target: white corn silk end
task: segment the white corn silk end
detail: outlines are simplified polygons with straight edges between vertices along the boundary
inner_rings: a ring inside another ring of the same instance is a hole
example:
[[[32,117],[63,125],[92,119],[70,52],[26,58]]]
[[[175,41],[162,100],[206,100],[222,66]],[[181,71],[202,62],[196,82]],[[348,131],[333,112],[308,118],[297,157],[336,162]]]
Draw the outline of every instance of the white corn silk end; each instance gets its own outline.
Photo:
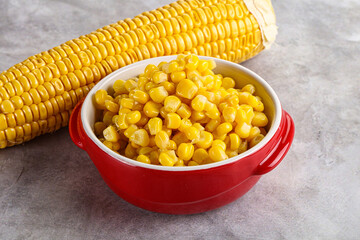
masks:
[[[258,22],[261,30],[263,42],[265,49],[268,49],[275,40],[277,33],[276,19],[274,11],[270,0],[243,0],[248,9],[254,16]]]

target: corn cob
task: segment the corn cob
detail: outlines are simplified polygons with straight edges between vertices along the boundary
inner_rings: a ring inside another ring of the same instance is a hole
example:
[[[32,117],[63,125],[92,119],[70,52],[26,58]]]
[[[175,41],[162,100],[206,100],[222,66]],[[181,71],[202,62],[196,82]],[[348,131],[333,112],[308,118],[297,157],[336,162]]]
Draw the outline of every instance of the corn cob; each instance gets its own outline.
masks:
[[[0,149],[28,141],[42,134],[49,133],[67,125],[71,111],[78,101],[84,97],[97,82],[107,75],[123,66],[148,58],[167,55],[192,53],[200,55],[211,56],[237,62],[247,60],[269,46],[274,41],[276,33],[275,17],[270,0],[180,0],[149,12],[145,12],[132,19],[128,18],[67,42],[42,53],[33,56],[1,73],[0,78]]]

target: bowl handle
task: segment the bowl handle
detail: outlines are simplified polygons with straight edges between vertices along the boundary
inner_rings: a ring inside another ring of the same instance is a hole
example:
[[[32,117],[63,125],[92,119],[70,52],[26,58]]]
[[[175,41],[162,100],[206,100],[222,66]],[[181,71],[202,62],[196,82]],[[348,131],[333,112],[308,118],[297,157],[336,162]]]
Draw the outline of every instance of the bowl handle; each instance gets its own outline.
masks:
[[[280,137],[276,145],[271,151],[268,155],[259,165],[255,173],[257,175],[262,175],[267,173],[274,169],[282,160],[284,158],[290,147],[294,136],[295,130],[295,128],[293,120],[289,114],[286,111],[282,110],[282,118],[284,122],[282,128],[280,135]]]
[[[69,122],[69,130],[70,136],[73,142],[80,148],[84,150],[85,150],[83,131],[83,130],[81,126],[81,107],[83,103],[84,99],[81,99],[76,105],[72,111]]]

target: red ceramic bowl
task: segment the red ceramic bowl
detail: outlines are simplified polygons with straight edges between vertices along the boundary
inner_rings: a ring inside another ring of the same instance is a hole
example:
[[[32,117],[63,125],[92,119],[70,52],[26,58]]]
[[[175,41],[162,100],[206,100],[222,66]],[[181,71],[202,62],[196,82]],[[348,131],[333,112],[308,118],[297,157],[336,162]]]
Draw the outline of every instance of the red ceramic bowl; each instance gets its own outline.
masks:
[[[70,118],[69,129],[71,137],[75,144],[88,153],[104,180],[111,189],[122,198],[132,204],[151,211],[172,214],[190,214],[203,212],[223,206],[239,198],[255,185],[262,175],[274,169],[282,160],[290,147],[294,134],[294,123],[289,114],[282,109],[280,102],[274,91],[265,80],[253,72],[237,64],[223,60],[215,59],[217,65],[215,72],[234,78],[236,82],[236,88],[240,88],[249,83],[255,85],[257,95],[262,97],[265,107],[265,112],[269,118],[268,133],[260,143],[247,151],[235,157],[223,161],[205,165],[184,167],[167,167],[147,164],[135,161],[112,151],[102,144],[95,135],[93,129],[96,112],[93,101],[93,96],[98,89],[111,89],[115,80],[120,79],[125,80],[140,74],[148,64],[157,64],[161,62],[173,60],[177,56],[167,56],[144,60],[122,68],[107,76],[91,90],[84,101],[79,103],[74,109]]]

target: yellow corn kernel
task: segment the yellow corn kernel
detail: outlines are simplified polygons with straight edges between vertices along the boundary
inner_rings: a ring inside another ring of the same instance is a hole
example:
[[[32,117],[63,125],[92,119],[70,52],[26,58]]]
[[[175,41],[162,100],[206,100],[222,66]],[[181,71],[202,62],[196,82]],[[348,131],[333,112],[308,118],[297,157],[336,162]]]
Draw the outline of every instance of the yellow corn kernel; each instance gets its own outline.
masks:
[[[241,141],[240,137],[236,134],[235,133],[231,133],[230,135],[229,133],[230,149],[230,150],[234,150],[233,151],[238,149],[240,147]]]
[[[176,150],[177,149],[177,145],[175,141],[171,140],[169,142],[168,149],[172,150]]]
[[[232,106],[236,106],[238,105],[240,101],[238,96],[236,95],[231,94],[226,97],[226,101]]]
[[[247,115],[244,109],[240,108],[241,109],[238,109],[236,113],[235,122],[239,124],[239,123],[246,122],[247,122]]]
[[[153,88],[157,86],[158,85],[153,82],[149,82],[145,84],[145,90],[148,91]]]
[[[253,108],[255,111],[260,112],[264,111],[264,106],[263,102],[259,99],[259,101],[258,105]]]
[[[161,86],[159,87],[153,88],[149,90],[149,94],[151,99],[155,102],[158,103],[162,103],[168,95],[168,93],[164,87],[165,86]]]
[[[215,96],[214,92],[210,92],[205,90],[206,91],[201,91],[201,94],[205,96],[207,99],[209,101],[213,103],[215,100]]]
[[[148,101],[144,106],[143,110],[145,115],[150,118],[157,117],[159,115],[162,105],[158,103],[152,101]]]
[[[242,104],[239,109],[243,109],[245,112],[245,122],[249,124],[251,124],[252,120],[254,117],[254,112],[252,107],[248,105]]]
[[[123,94],[128,93],[127,89],[125,87],[125,81],[123,80],[116,80],[113,85],[113,88],[116,94]]]
[[[234,157],[240,154],[238,152],[237,150],[228,150],[224,152],[226,153],[226,155],[230,158]]]
[[[198,163],[199,164],[203,164],[209,157],[208,153],[205,149],[201,148],[195,150],[193,155],[192,160]]]
[[[198,122],[206,117],[205,113],[203,112],[201,112],[193,111],[191,115],[191,121],[194,122]]]
[[[130,98],[122,98],[120,102],[120,106],[123,108],[132,109],[135,103],[135,100]]]
[[[106,127],[105,123],[103,122],[96,122],[94,125],[94,132],[96,136],[100,136],[102,135],[104,130]]]
[[[221,147],[225,152],[226,148],[226,143],[223,141],[219,139],[215,139],[217,140],[213,140],[212,145],[212,147],[217,146]]]
[[[191,102],[191,107],[196,111],[200,112],[204,110],[205,106],[205,105],[207,102],[208,101],[206,97],[202,95],[197,95]]]
[[[177,146],[181,144],[181,143],[185,143],[189,141],[186,136],[183,132],[177,132],[172,138],[172,139],[176,144]]]
[[[156,150],[155,150],[151,152],[150,151],[149,158],[151,162],[151,164],[155,164],[156,165],[160,164],[159,159],[159,152]]]
[[[168,128],[164,125],[162,126],[162,130],[166,132],[169,137],[172,135],[172,129]]]
[[[157,65],[157,66],[159,70],[162,70],[162,66],[168,62],[163,61],[161,62]]]
[[[236,117],[237,111],[234,107],[226,107],[222,110],[222,114],[223,116],[225,121],[230,123],[234,122]]]
[[[126,114],[126,119],[129,124],[136,124],[141,118],[141,113],[138,111],[132,111]]]
[[[215,91],[219,89],[220,89],[220,88],[222,84],[222,82],[220,78],[216,76],[213,81],[206,85],[206,88],[211,91]]]
[[[186,73],[183,71],[179,71],[175,72],[172,72],[170,76],[172,82],[177,83],[186,78]]]
[[[167,63],[163,65],[162,66],[162,70],[167,74],[172,73],[178,70],[179,64],[175,61]]]
[[[105,100],[105,108],[110,111],[114,113],[117,113],[119,110],[119,104],[116,103],[110,100]]]
[[[264,137],[264,135],[260,134],[258,135],[251,140],[249,144],[250,148],[254,146],[260,142]]]
[[[132,134],[129,140],[134,143],[143,147],[148,146],[149,142],[149,136],[146,130],[144,129],[138,129]]]
[[[228,122],[227,122],[220,124],[216,129],[216,134],[219,135],[223,135],[229,133],[232,129],[232,124]]]
[[[127,129],[128,127],[128,123],[126,119],[126,114],[124,113],[120,113],[118,116],[116,123],[115,123],[118,128],[121,129]]]
[[[261,134],[261,132],[259,128],[255,126],[251,128],[249,135],[246,140],[249,142],[255,137],[260,134]]]
[[[266,115],[262,112],[256,112],[255,110],[254,114],[254,118],[253,116],[251,123],[254,126],[261,127],[265,127],[268,123],[268,119]]]
[[[204,89],[204,85],[202,81],[199,77],[197,77],[192,80],[198,88],[199,89]]]
[[[176,167],[181,166],[185,166],[184,161],[182,159],[178,159],[178,160],[175,164],[174,166],[178,166]]]
[[[228,156],[226,154],[224,149],[220,146],[214,146],[209,149],[209,156],[212,161],[216,162],[224,160],[228,158]]]
[[[165,131],[162,130],[158,132],[155,136],[155,142],[156,146],[160,149],[166,149],[169,145],[169,143],[170,139],[168,135]]]
[[[211,59],[212,60],[207,60],[208,62],[208,67],[211,71],[212,70],[216,67],[216,65],[215,61]]]
[[[118,142],[113,142],[112,144],[112,148],[110,148],[114,151],[119,151],[121,148],[121,144]]]
[[[169,112],[175,113],[179,108],[181,104],[181,100],[178,97],[174,96],[167,96],[164,101],[164,108],[167,112],[171,113]]]
[[[167,114],[169,113],[164,109],[166,108],[162,107],[160,110],[160,113],[161,117],[165,119]]]
[[[117,126],[119,115],[114,115],[111,120],[111,123],[109,124],[115,124],[116,126],[117,128]]]
[[[191,159],[194,153],[194,146],[190,143],[182,143],[178,146],[177,151],[177,156],[181,159],[185,161],[187,161]]]
[[[174,162],[178,161],[178,158],[175,152],[175,150],[164,150],[166,151],[162,151],[164,152],[174,160],[172,161],[176,161]]]
[[[182,79],[178,84],[176,88],[176,93],[177,95],[187,99],[191,99],[195,96],[198,91],[198,87],[196,86],[194,82],[188,79]]]
[[[240,92],[238,95],[239,100],[239,104],[247,104],[249,96],[251,96],[251,94],[247,92]]]
[[[196,79],[199,79],[202,83],[201,79],[201,75],[200,72],[199,72],[196,70],[186,70],[187,78],[190,79],[190,80],[195,82]]]
[[[178,62],[183,61],[185,60],[186,56],[187,55],[180,53],[182,54],[178,54],[176,59]]]
[[[21,109],[24,105],[24,103],[21,97],[19,96],[12,96],[14,97],[10,97],[12,98],[10,99],[13,104],[16,110],[17,109]],[[1,103],[1,98],[0,100],[0,105]]]
[[[124,86],[127,91],[130,92],[134,89],[137,88],[138,85],[136,81],[132,79],[128,79],[130,80],[125,81]]]
[[[247,92],[251,94],[254,94],[255,93],[255,89],[254,85],[250,84],[248,84],[244,86],[241,90],[243,92]]]
[[[135,101],[135,105],[134,103],[132,110],[137,111],[142,111],[143,109],[143,107],[144,105],[140,103]]]
[[[165,73],[161,71],[154,71],[151,78],[154,83],[159,83],[164,82],[168,80],[168,75]]]
[[[191,70],[196,70],[196,69],[198,66],[199,62],[199,58],[195,55],[189,55],[185,57],[185,61],[187,62],[185,66],[186,69]]]
[[[144,104],[149,101],[149,97],[148,93],[145,92],[141,90],[135,89],[133,93],[132,98],[136,101],[142,104]]]
[[[201,73],[205,71],[209,68],[209,62],[206,60],[199,60],[198,67],[197,65],[197,70]]]
[[[216,119],[220,117],[220,113],[217,107],[214,103],[208,102],[205,105],[206,116],[207,116],[212,119]]]
[[[128,138],[130,138],[137,129],[138,131],[138,127],[135,125],[134,124],[130,125],[124,132],[124,135]]]
[[[195,126],[191,126],[187,128],[183,131],[188,139],[190,140],[194,140],[200,137],[200,130],[194,127]]]
[[[162,81],[161,86],[163,86],[168,93],[170,95],[175,94],[176,91],[175,84],[167,81],[164,82],[163,83]]]
[[[146,146],[148,147],[141,147],[137,149],[137,153],[140,155],[149,155],[154,149],[152,147]]]
[[[252,95],[250,95],[247,100],[247,104],[254,108],[255,107],[256,107],[260,104],[260,100],[256,97]]]
[[[197,162],[193,161],[189,161],[187,165],[188,166],[195,166],[199,165]]]
[[[137,123],[136,125],[138,126],[142,126],[146,125],[149,119],[145,114],[142,114],[140,119]]]
[[[159,161],[161,165],[166,166],[174,166],[175,162],[173,158],[170,157],[167,153],[163,152],[161,152],[159,156]]]
[[[165,121],[166,127],[170,129],[178,129],[180,127],[181,123],[181,118],[178,114],[174,113],[168,113],[166,116]]]
[[[201,131],[200,133],[200,137],[195,141],[197,147],[205,149],[209,148],[212,145],[213,141],[213,135],[209,132],[205,131]]]
[[[214,133],[216,134],[213,134],[215,140],[218,140],[225,141],[225,140],[227,136],[227,134],[223,134],[221,135]]]
[[[181,123],[178,129],[179,131],[184,132],[186,128],[191,127],[192,125],[191,121],[189,119],[185,118],[184,117],[181,121]]]
[[[194,123],[193,126],[194,127],[198,129],[200,131],[202,131],[206,129],[199,123]]]
[[[136,149],[130,144],[127,144],[127,145],[124,152],[126,157],[131,158],[132,158],[132,159],[136,157],[137,155]]]
[[[218,96],[220,102],[224,101],[227,97],[228,95],[229,97],[230,93],[222,87],[219,87],[221,88],[217,90],[216,93]]]
[[[106,90],[103,89],[99,89],[101,90],[96,91],[95,95],[94,99],[95,97],[95,102],[97,106],[97,108],[101,109],[105,109],[105,101],[108,95]]]
[[[187,104],[183,103],[181,103],[180,106],[176,112],[178,114],[182,117],[180,118],[190,118],[191,114],[192,114],[191,109]]]
[[[248,142],[246,141],[242,141],[238,149],[238,152],[239,154],[245,152],[248,148]]]
[[[138,161],[144,163],[150,164],[151,162],[148,156],[144,155],[138,155],[136,159]]]
[[[113,143],[109,141],[105,140],[101,142],[108,148],[111,149],[113,148]]]
[[[212,119],[206,124],[205,129],[209,132],[214,132],[219,125],[220,125],[221,121],[220,119]]]
[[[251,128],[251,125],[247,124],[246,122],[241,122],[243,123],[238,123],[236,127],[235,128],[235,133],[238,134],[240,138],[245,138],[249,137],[250,132]]]
[[[162,119],[158,118],[159,117],[154,117],[149,120],[147,124],[149,128],[149,131],[151,135],[155,135],[162,130]]]
[[[159,70],[158,67],[153,64],[148,64],[145,69],[144,72],[144,76],[148,78],[151,77],[154,71],[158,71]]]
[[[112,118],[116,115],[112,112],[108,111],[107,110],[104,114],[103,118],[103,122],[106,123],[104,124],[108,126],[109,125],[112,123]]]
[[[228,77],[224,77],[222,81],[222,87],[225,89],[234,88],[235,86],[235,82],[233,78]]]
[[[112,142],[117,142],[120,138],[120,137],[116,129],[113,125],[111,125],[109,126],[103,130],[103,135],[106,140]]]
[[[142,77],[144,76],[140,77],[139,75],[138,85],[138,89],[143,90],[145,89],[145,85],[149,82],[149,79],[146,77]],[[133,91],[136,89],[132,90]]]

